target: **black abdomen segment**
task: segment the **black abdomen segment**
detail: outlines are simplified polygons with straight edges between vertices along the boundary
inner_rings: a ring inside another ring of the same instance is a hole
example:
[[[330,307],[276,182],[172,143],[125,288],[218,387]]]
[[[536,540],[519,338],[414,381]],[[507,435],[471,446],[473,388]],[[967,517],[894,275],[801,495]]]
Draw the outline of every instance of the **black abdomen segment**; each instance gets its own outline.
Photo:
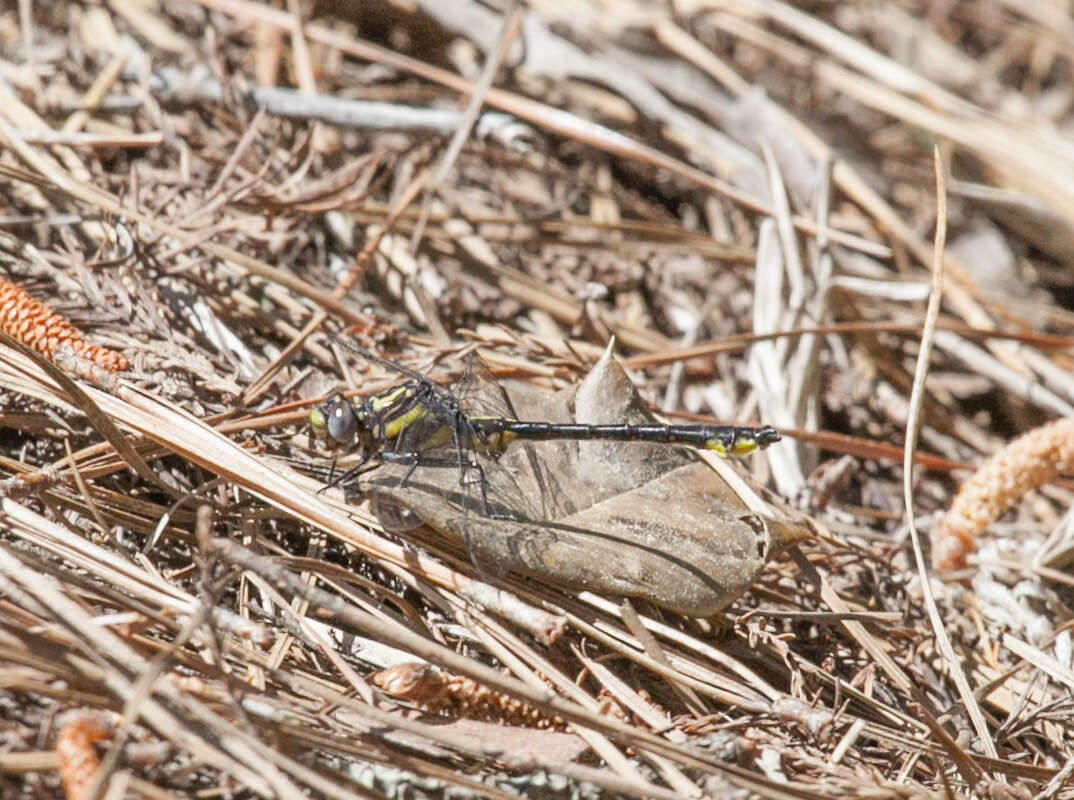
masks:
[[[468,421],[480,436],[494,436],[502,434],[528,440],[591,440],[638,441],[687,445],[698,448],[714,450],[727,455],[744,455],[754,450],[764,448],[780,439],[779,434],[769,426],[761,428],[711,425],[619,424],[602,425],[545,423],[496,418],[471,418]]]

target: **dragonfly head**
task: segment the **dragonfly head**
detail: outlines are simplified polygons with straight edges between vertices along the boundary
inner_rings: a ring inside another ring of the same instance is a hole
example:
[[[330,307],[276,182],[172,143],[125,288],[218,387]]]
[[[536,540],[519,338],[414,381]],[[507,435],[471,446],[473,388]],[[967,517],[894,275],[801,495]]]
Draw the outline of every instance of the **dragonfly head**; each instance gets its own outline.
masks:
[[[342,394],[336,393],[319,406],[311,410],[308,420],[312,437],[328,449],[333,450],[344,448],[351,450],[356,449],[367,451],[372,444],[372,426],[368,418],[368,411],[363,405],[356,409]]]

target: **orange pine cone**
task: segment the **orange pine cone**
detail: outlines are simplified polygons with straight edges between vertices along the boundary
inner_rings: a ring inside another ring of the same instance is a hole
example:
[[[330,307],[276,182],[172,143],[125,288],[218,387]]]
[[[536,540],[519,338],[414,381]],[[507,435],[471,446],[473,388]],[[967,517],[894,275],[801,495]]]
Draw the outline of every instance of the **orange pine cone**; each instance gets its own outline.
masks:
[[[55,748],[58,759],[58,770],[67,800],[85,800],[100,768],[100,761],[93,743],[112,738],[112,727],[98,715],[91,712],[73,714],[61,728],[57,738]]]
[[[52,360],[61,346],[68,346],[72,352],[104,369],[115,372],[128,370],[131,364],[123,355],[109,349],[89,344],[72,324],[35,299],[24,290],[0,277],[0,330]]]
[[[932,560],[935,571],[941,574],[965,568],[967,556],[974,550],[977,535],[1023,495],[1038,488],[1059,474],[1074,471],[1074,417],[1057,420],[1033,430],[1013,441],[982,464],[976,473],[962,485],[950,508],[932,532]]]
[[[565,727],[565,722],[557,717],[547,717],[539,710],[526,703],[491,689],[469,678],[445,673],[430,665],[418,662],[407,662],[372,673],[369,678],[372,683],[393,696],[412,702],[427,712],[474,719],[493,720],[504,724],[544,729]]]

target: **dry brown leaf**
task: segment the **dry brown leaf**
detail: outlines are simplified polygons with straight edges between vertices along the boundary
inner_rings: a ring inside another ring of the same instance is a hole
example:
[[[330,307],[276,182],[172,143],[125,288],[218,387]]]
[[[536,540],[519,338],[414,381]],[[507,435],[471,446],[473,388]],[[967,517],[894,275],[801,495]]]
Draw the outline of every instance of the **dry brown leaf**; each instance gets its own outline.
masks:
[[[400,516],[395,505],[412,513],[414,525],[421,520],[468,551],[480,570],[499,574],[511,571],[563,588],[643,598],[670,610],[703,617],[717,612],[750,587],[768,560],[790,544],[809,535],[804,525],[772,512],[771,518],[753,511],[718,474],[679,448],[644,443],[576,442],[526,443],[515,441],[498,461],[481,464],[488,484],[488,510],[478,492],[463,489],[457,467],[422,467],[399,487],[400,467],[392,465],[366,480],[377,496],[374,507],[383,518]],[[577,388],[554,397],[515,394],[520,419],[591,423],[652,422],[631,382],[608,352]],[[486,512],[515,515],[518,519],[498,519]],[[399,527],[393,517],[385,526]]]

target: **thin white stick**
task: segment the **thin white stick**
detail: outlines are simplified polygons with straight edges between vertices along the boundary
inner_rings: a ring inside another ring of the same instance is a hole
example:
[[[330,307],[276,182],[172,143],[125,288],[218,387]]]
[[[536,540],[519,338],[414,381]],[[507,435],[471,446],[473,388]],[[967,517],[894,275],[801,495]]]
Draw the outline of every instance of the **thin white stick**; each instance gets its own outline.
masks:
[[[937,184],[937,218],[931,291],[924,324],[909,406],[904,452],[903,473],[904,501],[909,529],[923,597],[938,647],[946,662],[957,687],[964,706],[986,755],[995,759],[996,750],[980,708],[944,628],[931,587],[921,546],[919,533],[914,522],[913,485],[914,456],[921,423],[921,409],[934,336],[942,299],[944,258],[943,254],[946,235],[947,214],[943,164],[938,147],[933,149]],[[962,775],[972,785],[974,775]]]

